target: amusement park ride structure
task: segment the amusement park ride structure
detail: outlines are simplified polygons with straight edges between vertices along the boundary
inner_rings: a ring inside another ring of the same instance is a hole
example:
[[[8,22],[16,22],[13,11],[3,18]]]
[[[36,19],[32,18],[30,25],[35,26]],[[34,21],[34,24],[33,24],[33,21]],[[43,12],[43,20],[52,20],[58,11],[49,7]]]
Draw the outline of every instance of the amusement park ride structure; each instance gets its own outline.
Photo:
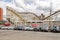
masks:
[[[12,10],[12,8],[6,7],[7,9],[7,11],[10,11],[6,13],[12,12],[10,13],[14,15],[18,18],[20,19],[18,20],[23,20],[21,21],[25,22],[26,25],[27,21],[27,20],[22,17],[22,15],[17,14],[20,12],[16,12],[16,10]],[[60,10],[56,11],[53,13],[52,12],[52,3],[49,5],[51,6],[50,11],[50,15],[42,19],[42,21],[47,20],[45,19],[51,20],[53,19],[51,19],[52,17],[53,16],[56,14],[59,14]],[[4,20],[3,19],[3,10],[4,9],[0,8],[0,21]],[[40,20],[38,16],[36,14],[32,13],[29,13],[31,14],[35,16],[33,19],[35,20],[36,17],[39,21]],[[14,24],[16,22],[11,21],[8,19],[7,20]],[[14,0],[15,5],[21,7],[15,2]],[[24,10],[29,11],[27,10],[21,6]],[[25,13],[25,14],[29,14],[28,13]],[[20,14],[21,14],[22,13],[20,13]],[[52,14],[51,15],[51,13],[52,13]],[[8,16],[7,15],[7,17],[8,17]],[[11,16],[10,15],[10,17],[11,17]],[[50,23],[49,24],[50,26]],[[23,14],[24,14],[24,13],[23,13]]]

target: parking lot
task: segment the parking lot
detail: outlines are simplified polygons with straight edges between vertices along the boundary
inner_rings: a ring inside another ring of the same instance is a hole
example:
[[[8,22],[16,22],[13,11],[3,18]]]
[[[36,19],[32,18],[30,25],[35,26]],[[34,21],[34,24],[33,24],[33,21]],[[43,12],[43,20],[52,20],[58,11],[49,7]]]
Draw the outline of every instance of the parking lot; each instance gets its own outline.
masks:
[[[60,40],[60,33],[56,33],[46,32],[38,32],[30,31],[26,31],[14,30],[0,30],[0,40]]]

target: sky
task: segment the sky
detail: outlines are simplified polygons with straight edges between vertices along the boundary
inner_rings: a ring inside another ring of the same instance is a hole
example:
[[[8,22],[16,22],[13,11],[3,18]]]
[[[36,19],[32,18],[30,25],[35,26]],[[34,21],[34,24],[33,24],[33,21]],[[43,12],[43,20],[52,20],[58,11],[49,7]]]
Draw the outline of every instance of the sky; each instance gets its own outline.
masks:
[[[32,12],[39,16],[42,12],[44,15],[49,15],[50,11],[49,13],[51,7],[50,7],[52,3],[52,12],[53,12],[60,9],[60,0],[14,0],[14,3],[13,0],[0,0],[1,1],[5,2],[6,4],[9,3],[7,4],[12,3],[9,5],[10,7],[14,6],[12,7],[18,11],[23,12]]]
[[[41,13],[45,13],[43,14],[48,15],[51,7],[51,3],[52,5],[52,12],[53,12],[60,9],[60,0],[15,0],[15,2],[17,5],[17,7],[19,7],[23,8],[24,11],[27,11],[37,13],[35,14],[40,15]]]

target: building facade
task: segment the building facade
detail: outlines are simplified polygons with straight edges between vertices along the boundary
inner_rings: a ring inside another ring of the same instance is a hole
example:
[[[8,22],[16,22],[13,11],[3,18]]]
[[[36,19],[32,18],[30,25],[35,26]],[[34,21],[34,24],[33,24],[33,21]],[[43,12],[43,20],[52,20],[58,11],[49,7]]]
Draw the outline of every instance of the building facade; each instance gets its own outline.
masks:
[[[4,20],[3,19],[3,10],[4,9],[0,8],[0,21]]]

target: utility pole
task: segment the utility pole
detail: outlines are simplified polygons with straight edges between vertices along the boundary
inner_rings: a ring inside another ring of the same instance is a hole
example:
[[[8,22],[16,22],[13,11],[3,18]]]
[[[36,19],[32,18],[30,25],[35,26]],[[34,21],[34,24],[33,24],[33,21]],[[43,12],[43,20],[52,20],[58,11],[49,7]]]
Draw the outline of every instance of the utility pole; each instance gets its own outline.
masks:
[[[52,12],[52,3],[50,3],[50,16]]]
[[[50,15],[52,14],[52,2],[50,2]],[[50,32],[51,23],[51,19],[52,21],[51,16],[49,19],[49,30]]]

